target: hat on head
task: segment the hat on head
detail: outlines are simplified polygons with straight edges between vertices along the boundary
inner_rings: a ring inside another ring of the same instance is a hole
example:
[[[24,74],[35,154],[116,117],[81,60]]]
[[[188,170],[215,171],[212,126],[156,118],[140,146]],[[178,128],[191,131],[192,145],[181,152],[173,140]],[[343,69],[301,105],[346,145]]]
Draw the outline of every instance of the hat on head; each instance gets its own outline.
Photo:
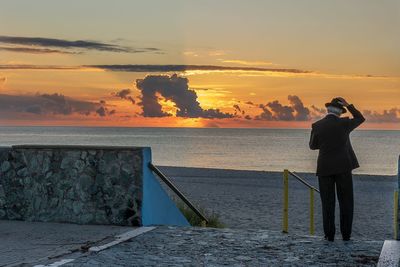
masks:
[[[347,112],[346,110],[341,103],[341,101],[337,98],[333,98],[330,103],[327,103],[326,102],[325,107],[332,106],[338,108],[342,110],[342,113],[346,113]]]

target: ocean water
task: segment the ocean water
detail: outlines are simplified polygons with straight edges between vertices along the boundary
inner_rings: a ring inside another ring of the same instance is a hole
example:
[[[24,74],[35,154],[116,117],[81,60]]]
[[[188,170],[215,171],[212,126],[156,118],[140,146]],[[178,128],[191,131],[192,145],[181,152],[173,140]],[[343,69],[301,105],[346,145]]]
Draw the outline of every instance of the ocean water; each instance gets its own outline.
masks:
[[[300,172],[315,172],[317,152],[309,150],[308,145],[310,131],[302,129],[231,129],[209,128],[140,128],[66,127],[0,127],[0,146],[6,146],[18,144],[66,144],[126,146],[148,146],[152,148],[153,162],[158,165],[190,167],[220,168],[227,169],[250,170],[281,171],[286,168]],[[361,166],[353,173],[388,175],[397,175],[398,161],[400,150],[400,131],[383,131],[359,130],[352,133],[351,137],[353,146]]]

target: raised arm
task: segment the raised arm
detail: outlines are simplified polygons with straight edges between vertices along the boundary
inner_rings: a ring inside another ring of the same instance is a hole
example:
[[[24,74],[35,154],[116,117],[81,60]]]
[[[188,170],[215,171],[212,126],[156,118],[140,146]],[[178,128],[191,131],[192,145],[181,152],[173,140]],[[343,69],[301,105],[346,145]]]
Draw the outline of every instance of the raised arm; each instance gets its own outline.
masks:
[[[344,106],[348,109],[351,114],[352,114],[353,118],[348,120],[348,127],[349,131],[351,131],[353,130],[363,123],[365,120],[364,116],[362,115],[360,111],[355,108],[354,105],[347,103],[347,101],[342,98],[339,98],[343,105]]]

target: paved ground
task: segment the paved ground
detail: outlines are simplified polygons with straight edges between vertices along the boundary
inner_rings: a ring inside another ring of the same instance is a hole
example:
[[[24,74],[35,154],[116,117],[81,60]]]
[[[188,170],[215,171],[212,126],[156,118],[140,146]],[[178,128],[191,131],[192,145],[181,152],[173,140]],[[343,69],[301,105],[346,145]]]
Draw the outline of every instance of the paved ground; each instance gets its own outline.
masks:
[[[68,255],[76,252],[85,251],[88,247],[109,242],[114,239],[114,236],[133,229],[129,227],[105,226],[50,223],[25,222],[19,221],[4,221],[0,220],[0,266],[5,266],[14,265],[19,266],[22,264],[29,266],[40,261],[45,262],[49,259],[55,259],[63,255]]]
[[[0,221],[0,266],[41,266],[64,261],[64,266],[221,266],[225,265],[232,266],[374,266],[377,262],[383,243],[379,241],[356,240],[349,242],[338,240],[332,243],[316,237],[289,235],[285,235],[278,231],[260,230],[199,228],[189,227],[171,227],[161,226],[121,243],[115,245],[99,252],[91,252],[93,248],[115,241],[115,236],[130,232],[133,228],[106,226],[88,226],[48,223],[39,223],[12,221]]]
[[[136,237],[131,240],[95,254],[83,256],[64,266],[170,266],[376,266],[383,242],[377,241],[355,241],[346,243],[342,241],[330,242],[311,237],[284,235],[279,232],[263,230],[222,229],[200,228],[188,228],[160,227],[152,231]]]
[[[174,168],[162,168],[196,204],[210,211],[216,212],[229,228],[225,229],[181,228],[161,227],[97,253],[89,253],[88,248],[115,241],[115,236],[134,228],[107,226],[89,226],[49,223],[39,223],[12,221],[0,221],[0,266],[31,266],[35,264],[47,264],[64,259],[75,260],[62,266],[266,266],[375,266],[384,240],[392,238],[393,190],[396,185],[395,177],[373,176],[357,176],[354,181],[356,205],[354,225],[354,241],[346,243],[339,240],[332,243],[323,240],[319,237],[298,236],[281,234],[282,184],[281,173]],[[290,182],[290,233],[306,235],[308,231],[308,191],[293,178]],[[316,195],[316,221],[317,235],[321,236],[321,228],[319,199]],[[315,177],[310,174],[303,175],[316,186]]]
[[[171,167],[160,167],[195,204],[211,212],[215,212],[229,228],[281,230],[282,212],[282,173],[276,172],[245,171]],[[353,236],[358,239],[363,238],[367,239],[382,240],[393,238],[393,201],[394,191],[397,187],[397,178],[393,176],[355,175],[354,180],[355,207],[353,229]],[[309,220],[309,190],[291,176],[289,181],[289,232],[299,234],[308,234]],[[315,194],[315,226],[317,235],[322,235],[322,218],[319,194]],[[318,188],[318,183],[315,175],[309,173],[300,175]],[[338,206],[337,208],[337,237],[340,239]]]

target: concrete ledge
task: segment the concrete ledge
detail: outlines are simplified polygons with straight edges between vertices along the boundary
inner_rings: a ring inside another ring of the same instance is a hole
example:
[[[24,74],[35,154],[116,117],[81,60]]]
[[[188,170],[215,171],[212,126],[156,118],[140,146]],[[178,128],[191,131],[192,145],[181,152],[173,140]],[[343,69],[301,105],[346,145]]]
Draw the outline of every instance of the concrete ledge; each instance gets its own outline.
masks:
[[[387,240],[384,242],[377,266],[380,267],[396,267],[400,266],[400,241],[392,240]]]
[[[122,146],[103,146],[83,145],[14,145],[10,148],[17,149],[68,149],[72,149],[77,150],[75,149],[82,150],[128,150],[139,151],[145,148],[145,147]]]

